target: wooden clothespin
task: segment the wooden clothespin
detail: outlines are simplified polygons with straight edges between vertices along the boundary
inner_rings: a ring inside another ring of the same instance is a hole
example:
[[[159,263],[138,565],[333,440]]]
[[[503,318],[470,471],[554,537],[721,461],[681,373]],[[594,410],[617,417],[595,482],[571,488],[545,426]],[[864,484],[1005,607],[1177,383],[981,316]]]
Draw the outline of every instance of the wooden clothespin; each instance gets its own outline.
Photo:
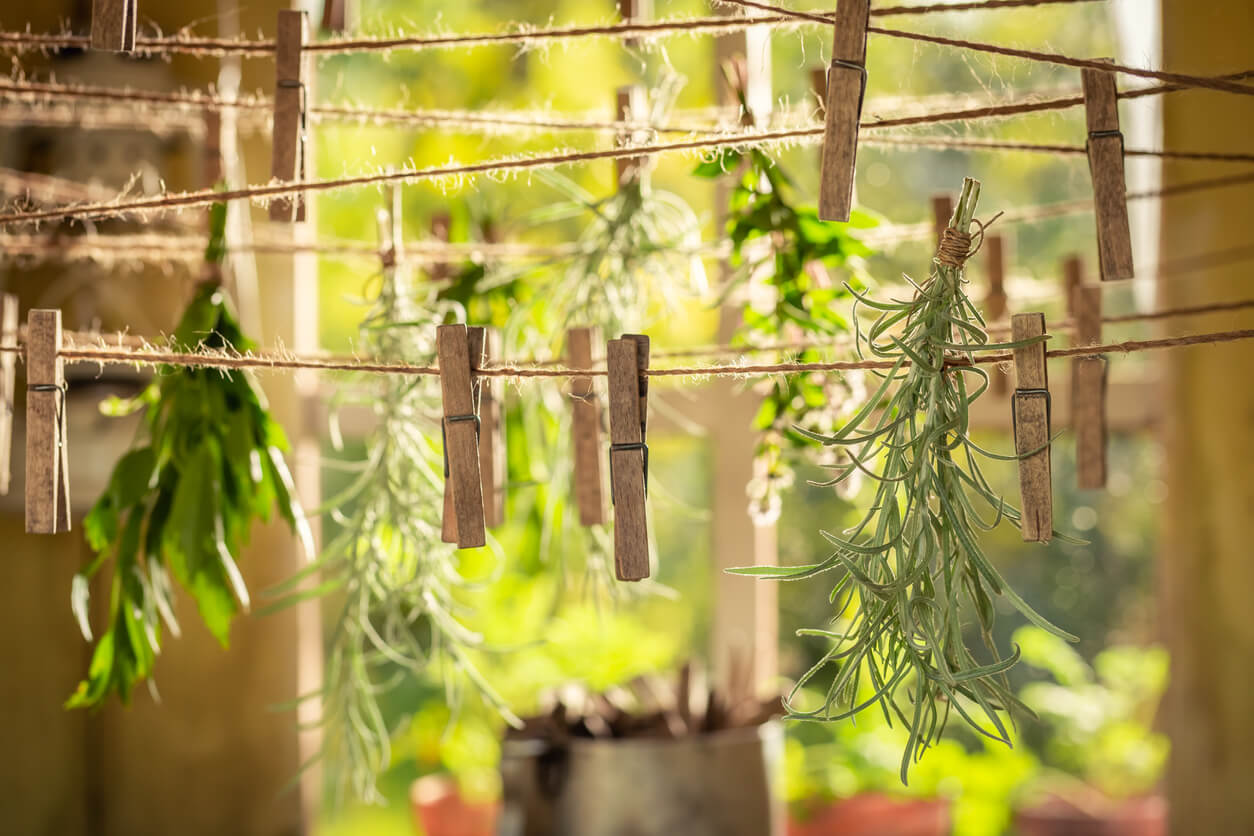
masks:
[[[472,371],[482,365],[483,329],[469,329],[463,324],[438,326],[437,331],[437,347],[443,403],[443,429],[446,487],[442,538],[447,542],[456,542],[459,548],[484,546],[486,542],[484,507],[479,454],[480,419]]]
[[[28,533],[49,534],[70,530],[70,520],[65,378],[63,360],[60,356],[62,344],[61,311],[39,309],[29,311],[26,336],[27,356],[26,475],[25,480],[25,528]]]
[[[351,0],[324,0],[321,27],[323,31],[341,33],[348,30],[352,9],[350,9]]]
[[[1107,440],[1106,405],[1107,362],[1104,356],[1093,355],[1071,358],[1071,418],[1076,441],[1077,486],[1082,489],[1099,489],[1105,487],[1107,466],[1106,452]],[[1073,346],[1099,345],[1102,337],[1102,302],[1100,285],[1084,284],[1078,275],[1069,297],[1071,317],[1074,324]]]
[[[944,230],[948,228],[954,214],[954,202],[952,196],[946,193],[934,195],[931,199],[931,204],[933,212],[935,235],[938,248],[943,238]]]
[[[1094,193],[1100,272],[1102,280],[1133,278],[1134,271],[1127,205],[1124,165],[1124,140],[1120,129],[1115,75],[1113,71],[1084,69],[1082,77],[1088,136],[1086,145]]]
[[[1012,415],[1021,491],[1021,531],[1024,542],[1048,542],[1052,535],[1052,493],[1050,444],[1051,432],[1051,401],[1048,385],[1045,346],[1043,341],[1013,351],[1016,376],[1016,387],[1012,401]],[[1011,321],[1012,340],[1016,342],[1045,335],[1045,316],[1041,313],[1014,314]]]
[[[442,243],[446,244],[450,241],[452,221],[450,213],[442,212],[431,215],[430,224],[430,231],[433,239]],[[453,275],[453,267],[449,262],[442,260],[434,260],[429,263],[426,271],[429,278],[434,281],[446,281]]]
[[[653,11],[653,0],[618,0],[620,15],[624,23],[637,23],[652,17]],[[642,39],[630,37],[624,39],[623,44],[629,48],[638,47]]]
[[[499,392],[501,385],[496,377],[477,377],[474,382],[478,389],[480,423],[479,454],[485,525],[492,528],[502,525],[505,519],[506,456],[504,415]],[[482,348],[482,361],[478,369],[500,354],[499,339],[496,331],[491,328],[474,327],[470,330],[480,332],[479,342]],[[472,339],[472,362],[474,356]]]
[[[818,102],[816,114],[821,114],[825,112],[828,81],[827,78],[827,68],[822,65],[811,70],[811,86],[812,92]]]
[[[587,526],[602,524],[606,521],[603,478],[600,464],[601,442],[601,406],[591,377],[573,377],[570,386],[570,396],[572,400],[573,490],[581,524]],[[597,341],[596,329],[591,327],[578,327],[567,330],[567,361],[573,369],[593,369],[593,346]]]
[[[1008,311],[1008,302],[1004,284],[1005,280],[1005,251],[1003,238],[999,235],[989,235],[984,238],[983,245],[988,271],[989,286],[985,302],[986,323],[991,324],[1004,322]],[[994,395],[1003,396],[1008,392],[1008,375],[998,364],[990,373],[990,390]]]
[[[607,356],[611,445],[609,457],[614,520],[615,564],[617,579],[625,581],[643,580],[650,574],[646,510],[648,448],[646,443],[648,378],[644,373],[649,363],[649,340],[647,336],[630,334],[607,343]]]
[[[272,177],[284,182],[303,181],[307,173],[309,154],[306,117],[310,91],[308,65],[303,48],[307,38],[307,21],[305,12],[285,9],[278,12],[275,59],[276,73],[272,138]],[[276,221],[304,221],[306,196],[302,191],[294,194],[276,197],[270,204],[270,219]]]
[[[1068,318],[1074,321],[1076,313],[1076,293],[1083,281],[1083,260],[1078,254],[1067,255],[1063,260],[1062,265],[1065,310]]]
[[[636,85],[618,87],[616,94],[616,120],[628,125],[640,122],[646,107],[646,94],[643,87]],[[619,188],[640,180],[644,174],[648,160],[646,156],[616,158],[616,175]],[[616,138],[616,144],[620,147],[626,147],[632,142],[634,131],[629,127],[624,127]]]
[[[204,139],[203,148],[203,180],[204,188],[213,189],[223,180],[223,161],[221,147],[222,124],[220,111],[212,108],[207,108],[203,114]]]
[[[15,405],[16,371],[17,354],[14,350],[18,344],[19,316],[19,300],[15,294],[0,294],[0,349],[4,349],[0,354],[0,495],[8,495],[11,481],[12,435]]]
[[[827,77],[825,104],[825,126],[820,175],[819,217],[831,221],[848,221],[851,208],[860,117],[867,77],[865,65],[867,28],[869,17],[869,0],[838,0],[834,22],[834,41],[832,62]]]
[[[92,0],[91,48],[95,49],[129,53],[134,51],[137,26],[137,0]]]

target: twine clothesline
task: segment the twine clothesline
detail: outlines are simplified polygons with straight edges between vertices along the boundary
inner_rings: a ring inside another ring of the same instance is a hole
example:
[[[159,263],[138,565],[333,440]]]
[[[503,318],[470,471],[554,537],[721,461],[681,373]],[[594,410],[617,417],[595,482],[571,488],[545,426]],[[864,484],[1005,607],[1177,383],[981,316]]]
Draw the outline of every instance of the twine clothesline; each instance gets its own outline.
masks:
[[[319,192],[375,184],[415,182],[434,179],[453,179],[492,173],[513,173],[555,168],[576,163],[671,153],[741,148],[796,141],[819,134],[819,129],[738,133],[663,143],[636,145],[589,151],[574,151],[545,155],[493,159],[480,162],[423,168],[412,168],[332,179],[280,182],[228,190],[203,189],[162,195],[156,197],[66,206],[49,209],[12,212],[0,216],[0,226],[51,220],[90,219],[121,216],[128,213],[144,214],[205,205],[223,201],[268,199],[303,192]],[[1247,175],[1237,175],[1233,182]]]
[[[660,133],[699,133],[725,131],[733,120],[739,121],[739,113],[730,114],[726,124],[653,124],[636,120],[622,120],[517,112],[472,111],[445,109],[366,108],[348,104],[311,105],[307,111],[311,119],[319,122],[336,120],[384,123],[469,126],[478,128],[507,127],[554,131],[615,131],[648,130]],[[273,110],[273,100],[260,94],[228,98],[192,91],[171,92],[23,80],[0,80],[0,93],[18,97],[17,101],[35,102],[50,97],[100,102],[133,102],[168,106],[181,112],[235,110],[264,116]],[[1083,95],[1073,95],[1037,100],[1031,98],[1005,103],[919,114],[864,120],[860,128],[873,129],[998,118],[1070,108],[1083,105]],[[1119,91],[1117,98],[1132,99],[1189,89],[1180,84],[1161,84]],[[1254,69],[1221,76],[1224,80],[1240,80],[1254,75]]]
[[[1020,58],[1082,69],[1094,69],[1242,95],[1254,95],[1254,86],[1240,84],[1218,77],[1208,77],[1139,68],[1107,61],[1079,58],[1058,53],[1021,49],[974,41],[867,25],[867,32],[987,53]],[[833,16],[801,11],[756,0],[715,0],[720,4],[769,12],[798,20],[828,25],[833,25]]]
[[[789,28],[812,21],[787,14],[765,16],[722,16],[666,19],[649,21],[639,20],[608,24],[541,27],[521,24],[515,31],[358,38],[338,38],[304,45],[305,51],[334,54],[377,51],[443,49],[504,45],[528,48],[574,39],[601,37],[637,42],[641,39],[682,34],[718,34],[738,31],[754,26]],[[140,56],[180,54],[202,57],[266,57],[273,54],[276,43],[274,39],[221,38],[198,36],[182,31],[172,36],[162,37],[140,36],[135,39],[134,53]],[[979,0],[975,2],[889,7],[871,10],[871,16],[895,16],[1089,2],[1094,0]],[[90,48],[90,37],[82,35],[0,31],[0,48],[43,51]],[[832,20],[815,17],[819,22],[830,25]]]
[[[732,31],[752,26],[779,26],[806,22],[832,25],[831,17],[748,0],[718,0],[722,4],[774,12],[774,17],[723,17],[631,23],[596,26],[574,26],[480,35],[453,35],[329,40],[305,45],[304,52],[325,54],[495,44],[537,45],[541,42],[596,35],[631,39],[683,31]],[[1019,49],[981,42],[871,26],[866,31],[889,36],[1071,67],[1098,69],[1194,87],[1244,95],[1254,95],[1254,87],[1215,77],[1200,76],[1147,69],[1048,52]],[[220,57],[227,55],[253,56],[274,53],[274,40],[251,41],[236,39],[198,38],[180,35],[173,38],[136,38],[137,54],[183,53]],[[0,32],[0,47],[38,49],[85,48],[90,40],[83,36]],[[943,4],[921,8],[931,11],[945,11]],[[998,7],[983,3],[985,9]]]
[[[174,365],[195,368],[214,368],[232,370],[302,370],[421,376],[440,376],[439,366],[351,358],[312,358],[283,353],[178,352],[101,347],[70,347],[59,350],[58,356],[66,361],[156,367]],[[801,374],[828,371],[888,369],[899,365],[899,361],[861,360],[823,362],[692,366],[644,369],[641,374],[652,377],[704,377],[721,376],[744,377],[778,374]],[[1238,341],[1254,338],[1254,329],[1240,329],[1143,340],[1133,340],[1049,350],[1045,356],[1055,358],[1134,352]],[[605,368],[580,369],[560,367],[490,365],[472,372],[474,376],[513,378],[552,378],[605,377],[609,374]],[[945,364],[953,368],[1008,362],[1014,358],[1010,351],[991,351],[971,359],[950,357]],[[0,352],[23,354],[23,346],[0,346]],[[980,346],[969,346],[969,351],[981,351]]]
[[[148,258],[169,261],[173,255],[183,255],[188,262],[200,264],[207,236],[133,234],[70,236],[0,233],[0,256],[57,256],[65,260],[76,258],[106,261],[116,253],[123,253],[132,261]],[[560,259],[581,253],[576,244],[547,245],[516,243],[415,241],[405,244],[404,257],[413,261],[433,263],[470,258]],[[268,254],[312,253],[332,257],[378,258],[378,245],[350,241],[300,242],[275,240],[230,245],[227,252],[248,252]],[[998,220],[1001,225],[1032,222],[1088,212],[1093,208],[1092,200],[1083,199],[1020,207],[1004,212]],[[1189,181],[1157,189],[1126,193],[1129,201],[1170,197],[1206,190],[1254,183],[1254,171],[1235,175]],[[863,242],[876,247],[932,238],[936,230],[931,222],[887,225],[864,231]],[[680,251],[697,255],[726,256],[728,242],[710,241]],[[1190,258],[1225,258],[1231,253],[1225,251]],[[1238,261],[1248,257],[1247,248],[1237,248]]]

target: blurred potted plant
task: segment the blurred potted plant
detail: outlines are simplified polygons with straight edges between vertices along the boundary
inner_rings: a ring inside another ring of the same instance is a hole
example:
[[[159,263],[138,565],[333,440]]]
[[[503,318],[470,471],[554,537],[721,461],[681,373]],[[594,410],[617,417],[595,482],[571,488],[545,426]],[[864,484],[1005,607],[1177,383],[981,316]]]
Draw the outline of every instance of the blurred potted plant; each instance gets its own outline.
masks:
[[[902,726],[890,726],[881,713],[867,713],[855,723],[802,723],[790,725],[785,754],[785,791],[789,806],[788,836],[858,836],[862,834],[909,836],[929,836],[959,831],[967,836],[996,836],[1005,832],[1011,822],[1013,796],[1037,773],[1037,761],[1029,751],[970,739],[969,745],[954,739],[941,740],[914,768],[908,785],[902,784],[898,772],[900,752],[908,733]]]
[[[1024,836],[1155,836],[1166,833],[1166,803],[1156,791],[1164,767],[1168,746],[1166,738],[1152,730],[1153,719],[1167,680],[1168,662],[1163,648],[1113,647],[1098,654],[1091,668],[1067,643],[1037,629],[1024,627],[1015,634],[1025,662],[1049,672],[1056,681],[1031,683],[1023,688],[1020,698],[1040,716],[1046,736],[1040,748],[1047,768],[1034,788],[1030,802],[1015,815],[1016,829]]]
[[[775,786],[783,734],[775,718],[783,711],[779,698],[761,700],[749,685],[748,668],[735,666],[726,689],[706,689],[703,678],[686,665],[673,685],[656,676],[636,678],[630,685],[594,694],[580,687],[563,687],[548,711],[528,719],[523,730],[508,734],[502,750],[503,815],[499,833],[514,836],[614,836],[625,833],[662,836],[682,832],[691,836],[776,836],[783,833],[783,812]]]

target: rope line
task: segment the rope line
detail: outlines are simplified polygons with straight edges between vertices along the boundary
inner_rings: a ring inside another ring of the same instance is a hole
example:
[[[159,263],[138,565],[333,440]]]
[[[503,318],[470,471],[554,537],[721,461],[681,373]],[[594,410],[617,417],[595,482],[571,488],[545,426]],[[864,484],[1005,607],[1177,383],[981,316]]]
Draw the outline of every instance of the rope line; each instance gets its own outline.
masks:
[[[752,26],[790,27],[799,24],[794,15],[777,14],[772,16],[732,17],[724,16],[555,27],[522,27],[512,32],[437,35],[410,37],[339,39],[307,44],[304,51],[331,54],[389,50],[405,48],[414,50],[495,45],[533,46],[552,41],[595,36],[626,40],[652,36],[699,32],[711,33],[737,31]],[[274,39],[255,40],[202,37],[181,33],[170,37],[136,37],[134,50],[137,55],[185,54],[207,57],[241,56],[262,57],[274,53]],[[976,2],[891,7],[871,10],[871,16],[895,16],[1089,2],[1094,0],[980,0]],[[20,32],[0,32],[0,48],[41,51],[90,48],[90,37],[81,35]],[[832,20],[813,16],[820,22],[830,25]]]
[[[219,352],[176,352],[77,347],[61,349],[59,356],[67,361],[148,366],[174,365],[197,368],[272,370],[310,370],[439,377],[439,366],[409,364],[374,360],[319,359],[286,354],[231,354]],[[755,376],[760,375],[893,368],[897,361],[849,360],[828,362],[695,366],[643,370],[642,374],[653,377]],[[1254,338],[1254,329],[1241,329],[1144,340],[1135,340],[1049,350],[1046,357],[1055,358],[1134,352],[1238,341]],[[563,367],[511,366],[486,366],[471,373],[480,377],[538,378],[606,377],[607,369],[575,369]],[[953,368],[1007,362],[1013,359],[1013,352],[1000,351],[984,354],[971,360],[954,358],[946,361],[946,365]],[[22,347],[0,347],[2,352],[21,353]],[[969,350],[980,351],[973,345]]]
[[[575,163],[686,151],[705,151],[723,148],[747,147],[799,140],[821,134],[821,129],[811,129],[732,134],[664,143],[625,146],[606,149],[487,160],[481,162],[373,173],[334,179],[317,179],[298,182],[281,182],[220,191],[204,189],[137,199],[73,205],[40,210],[21,211],[0,215],[0,225],[36,222],[50,220],[90,219],[121,216],[127,213],[146,213],[205,205],[230,200],[271,198],[303,192],[320,192],[364,185],[413,182],[442,178],[451,179],[496,172],[509,173],[553,168]],[[1243,181],[1253,173],[1221,179],[1224,185]]]
[[[1027,50],[974,41],[873,26],[867,26],[867,32],[987,53],[1085,69],[1097,69],[1193,87],[1217,90],[1243,95],[1254,95],[1254,86],[1237,84],[1220,77],[1207,77],[1153,70],[1098,60],[1078,58],[1057,53]],[[716,0],[721,4],[761,10],[813,23],[832,25],[832,16],[804,12],[754,0]]]

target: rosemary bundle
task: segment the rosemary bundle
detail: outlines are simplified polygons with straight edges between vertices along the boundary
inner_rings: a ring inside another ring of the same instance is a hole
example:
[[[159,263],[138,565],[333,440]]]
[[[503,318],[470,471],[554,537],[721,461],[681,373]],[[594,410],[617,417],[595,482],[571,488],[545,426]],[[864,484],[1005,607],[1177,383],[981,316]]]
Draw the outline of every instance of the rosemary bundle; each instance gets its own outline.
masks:
[[[67,707],[98,706],[113,692],[126,702],[136,683],[150,678],[160,648],[163,622],[174,636],[180,634],[173,607],[173,581],[189,590],[210,633],[226,646],[231,619],[250,602],[236,559],[255,520],[269,520],[274,506],[310,551],[312,540],[282,455],[288,446],[281,428],[272,419],[247,373],[174,366],[163,368],[155,380],[133,399],[105,401],[101,411],[117,415],[143,411],[147,438],[117,462],[105,491],[83,521],[86,537],[97,557],[73,580],[72,607],[86,640],[93,640],[88,613],[90,580],[111,559],[113,563],[108,626],[96,642],[87,676],[67,702]],[[201,284],[172,337],[171,350],[190,353],[202,348],[232,352],[251,350],[255,345],[244,336],[219,287],[216,270],[224,255],[225,204],[213,207],[210,242],[205,256],[209,279]]]
[[[350,483],[327,503],[339,530],[316,561],[276,589],[281,607],[309,598],[327,598],[337,609],[326,622],[327,650],[323,686],[311,696],[321,700],[322,747],[315,757],[325,764],[327,780],[337,799],[349,794],[360,800],[382,801],[375,780],[391,763],[391,734],[380,704],[392,691],[441,667],[450,705],[458,703],[461,686],[467,682],[503,715],[509,711],[478,671],[468,653],[482,645],[482,638],[461,623],[466,611],[458,594],[471,584],[462,576],[456,547],[441,540],[444,479],[439,445],[441,404],[438,377],[372,376],[368,386],[343,388],[336,407],[353,401],[373,408],[379,424],[368,443],[367,454]],[[457,304],[437,301],[435,282],[417,282],[402,264],[385,268],[379,294],[362,325],[363,340],[370,355],[397,361],[431,362],[435,355],[435,326],[458,310]]]
[[[821,532],[835,550],[826,560],[807,566],[745,568],[735,572],[792,581],[834,571],[842,573],[831,594],[836,627],[801,631],[834,642],[826,654],[798,680],[797,690],[813,682],[830,666],[835,666],[823,705],[808,711],[789,706],[794,718],[837,721],[877,706],[891,724],[896,717],[910,732],[899,770],[904,783],[911,763],[939,740],[952,710],[984,736],[1012,744],[1004,713],[1013,725],[1015,712],[1032,713],[1012,694],[1005,674],[1020,654],[1003,655],[993,642],[994,598],[1002,595],[1031,622],[1063,638],[1074,638],[1048,623],[1006,584],[979,546],[978,531],[994,529],[1003,519],[1018,521],[1019,513],[994,492],[981,471],[980,459],[1015,460],[980,448],[969,436],[969,405],[988,388],[988,372],[970,362],[976,349],[1013,349],[1039,340],[991,345],[981,316],[965,293],[962,264],[968,253],[980,183],[967,179],[929,277],[908,301],[876,301],[852,288],[858,354],[891,363],[875,391],[849,421],[832,435],[812,435],[817,442],[843,448],[850,459],[825,486],[833,486],[860,472],[874,483],[875,496],[860,522],[841,534]],[[978,660],[963,635],[972,615],[983,642],[985,661]],[[859,304],[878,314],[864,332],[856,317]]]
[[[609,335],[642,329],[654,307],[675,311],[683,301],[703,295],[709,287],[702,260],[700,220],[679,195],[653,187],[645,161],[640,163],[634,176],[625,177],[613,194],[599,199],[571,179],[552,172],[540,172],[535,175],[567,198],[529,216],[536,224],[588,217],[588,223],[579,235],[574,252],[563,269],[543,285],[544,291],[519,306],[507,326],[507,344],[523,348],[520,331],[538,325],[543,333],[559,333],[572,326],[596,325]],[[651,93],[650,123],[662,123],[682,83],[682,77],[668,73]]]

